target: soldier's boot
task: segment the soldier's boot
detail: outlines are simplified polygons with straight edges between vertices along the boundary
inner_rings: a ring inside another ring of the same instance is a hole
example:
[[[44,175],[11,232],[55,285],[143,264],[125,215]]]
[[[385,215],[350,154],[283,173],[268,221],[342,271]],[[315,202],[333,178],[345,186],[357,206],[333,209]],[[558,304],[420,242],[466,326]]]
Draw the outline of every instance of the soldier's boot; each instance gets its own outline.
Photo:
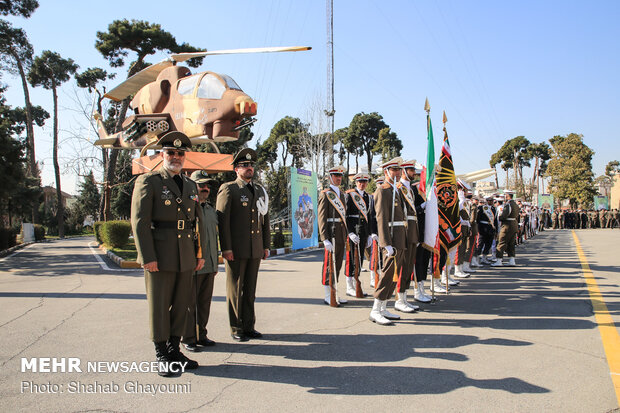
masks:
[[[473,256],[472,259],[470,266],[471,267],[479,267],[481,266],[478,260],[478,258],[477,256]]]
[[[446,283],[446,278],[448,282],[449,287],[450,286],[456,286],[460,284],[460,282],[453,279],[449,276],[449,270],[447,265],[446,265],[443,270],[441,276],[441,282],[444,286]]]
[[[170,369],[170,365],[172,361],[169,356],[167,346],[167,342],[163,341],[161,342],[154,342],[155,347],[156,357],[158,364],[158,375],[164,377],[170,377],[176,374]]]
[[[343,305],[348,303],[348,301],[346,298],[342,297],[339,296],[338,287],[337,283],[335,286],[336,290],[336,297],[338,304],[342,304]],[[347,278],[346,276],[345,278]]]
[[[389,320],[399,320],[401,316],[392,313],[387,310],[387,300],[385,300],[381,302],[381,304],[380,311],[381,315]]]
[[[371,271],[370,276],[370,286],[371,288],[375,288],[375,271]]]
[[[374,299],[373,307],[371,311],[369,316],[369,320],[378,324],[383,325],[390,325],[393,323],[392,322],[383,316],[381,314],[381,304],[382,302],[378,299]]]
[[[480,255],[480,263],[484,265],[490,265],[491,263],[492,262],[488,260],[486,254],[482,255]]]
[[[460,265],[456,265],[454,276],[458,278],[466,278],[470,276],[470,274],[463,271],[463,264],[458,264]]]
[[[419,281],[418,284],[417,288],[415,288],[414,293],[414,299],[419,302],[426,303],[430,302],[431,298],[427,296],[424,292],[423,281]]]
[[[330,305],[331,297],[331,288],[329,285],[325,285],[327,286],[324,286],[324,294],[325,292],[324,302],[326,305]],[[336,297],[336,305],[339,306],[337,294]]]
[[[498,261],[497,260],[497,256],[496,252],[493,252],[493,253],[489,259],[489,261],[494,262]]]
[[[429,301],[432,300],[431,293],[427,293],[425,287],[423,280],[420,285],[420,288],[423,296],[427,298]]]
[[[472,265],[468,262],[465,262],[462,268],[464,272],[469,273],[471,274],[477,272],[470,266]],[[473,262],[473,257],[472,260]]]
[[[408,300],[407,294],[406,290],[403,294],[403,299],[406,305],[411,308],[415,311],[419,310],[419,306],[416,305],[411,303]]]
[[[445,285],[445,283],[442,283],[439,278],[438,280],[437,278],[433,279],[433,288],[436,294],[437,293],[446,293],[447,291]]]
[[[499,267],[503,266],[502,259],[503,258],[497,258],[497,260],[490,265],[493,267]]]
[[[346,280],[346,295],[354,297],[356,297],[355,277],[348,277],[347,275]]]
[[[395,310],[407,313],[413,313],[415,310],[407,305],[405,295],[407,293],[397,293],[397,299],[394,306]]]
[[[181,352],[179,347],[180,343],[180,337],[176,336],[171,336],[168,342],[167,348],[170,359],[174,362],[185,363],[185,369],[196,369],[200,366],[197,362],[188,358]]]
[[[508,262],[508,264],[507,265],[512,267],[516,266],[515,259],[514,257],[509,257]]]

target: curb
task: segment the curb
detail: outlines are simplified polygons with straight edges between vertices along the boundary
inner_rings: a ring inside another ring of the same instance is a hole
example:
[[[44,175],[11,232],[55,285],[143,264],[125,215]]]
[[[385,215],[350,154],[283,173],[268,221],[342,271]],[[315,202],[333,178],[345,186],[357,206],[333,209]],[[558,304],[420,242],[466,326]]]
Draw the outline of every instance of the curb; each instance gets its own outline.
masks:
[[[99,244],[99,248],[104,251],[109,259],[111,260],[121,268],[126,269],[137,269],[141,268],[141,265],[135,261],[131,261],[125,260],[115,254],[107,249],[103,244]]]
[[[18,244],[14,246],[4,250],[0,251],[0,258],[3,258],[18,250],[23,248],[36,242],[37,241],[32,241],[30,242]]]

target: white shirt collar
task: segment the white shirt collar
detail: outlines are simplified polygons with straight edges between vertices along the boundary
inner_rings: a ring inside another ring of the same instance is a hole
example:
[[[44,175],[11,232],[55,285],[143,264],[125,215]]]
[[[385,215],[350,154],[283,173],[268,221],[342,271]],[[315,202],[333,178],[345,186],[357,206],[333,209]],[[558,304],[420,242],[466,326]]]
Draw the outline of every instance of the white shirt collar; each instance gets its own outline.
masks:
[[[340,192],[339,187],[336,186],[332,184],[330,184],[330,187],[335,191],[338,196],[340,196]]]
[[[401,177],[400,182],[403,183],[410,191],[411,187],[411,182],[408,180],[402,179]]]

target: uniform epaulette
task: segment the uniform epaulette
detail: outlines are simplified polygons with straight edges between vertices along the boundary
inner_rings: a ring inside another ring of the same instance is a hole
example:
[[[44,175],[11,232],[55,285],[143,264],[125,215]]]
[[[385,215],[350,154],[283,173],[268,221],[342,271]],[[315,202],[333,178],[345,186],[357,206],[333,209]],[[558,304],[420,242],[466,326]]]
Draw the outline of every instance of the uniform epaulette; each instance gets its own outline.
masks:
[[[356,189],[350,189],[346,191],[344,192],[346,193],[350,193],[356,191]]]
[[[324,189],[320,192],[324,193],[329,191],[330,189],[331,188],[327,188],[325,189]]]

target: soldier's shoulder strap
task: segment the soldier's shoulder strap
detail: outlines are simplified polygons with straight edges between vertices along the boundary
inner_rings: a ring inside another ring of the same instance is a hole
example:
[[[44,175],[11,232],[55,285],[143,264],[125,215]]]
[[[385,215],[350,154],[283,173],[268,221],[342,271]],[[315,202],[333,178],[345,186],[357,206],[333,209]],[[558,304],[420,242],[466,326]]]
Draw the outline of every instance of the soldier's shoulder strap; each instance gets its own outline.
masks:
[[[349,194],[351,199],[359,211],[364,217],[367,222],[368,220],[367,212],[368,210],[368,206],[367,206],[365,201],[361,195],[356,191],[358,190],[356,190],[347,191],[348,195]]]
[[[348,189],[350,190],[346,190],[345,193],[350,194],[352,192],[356,192],[356,189]]]

